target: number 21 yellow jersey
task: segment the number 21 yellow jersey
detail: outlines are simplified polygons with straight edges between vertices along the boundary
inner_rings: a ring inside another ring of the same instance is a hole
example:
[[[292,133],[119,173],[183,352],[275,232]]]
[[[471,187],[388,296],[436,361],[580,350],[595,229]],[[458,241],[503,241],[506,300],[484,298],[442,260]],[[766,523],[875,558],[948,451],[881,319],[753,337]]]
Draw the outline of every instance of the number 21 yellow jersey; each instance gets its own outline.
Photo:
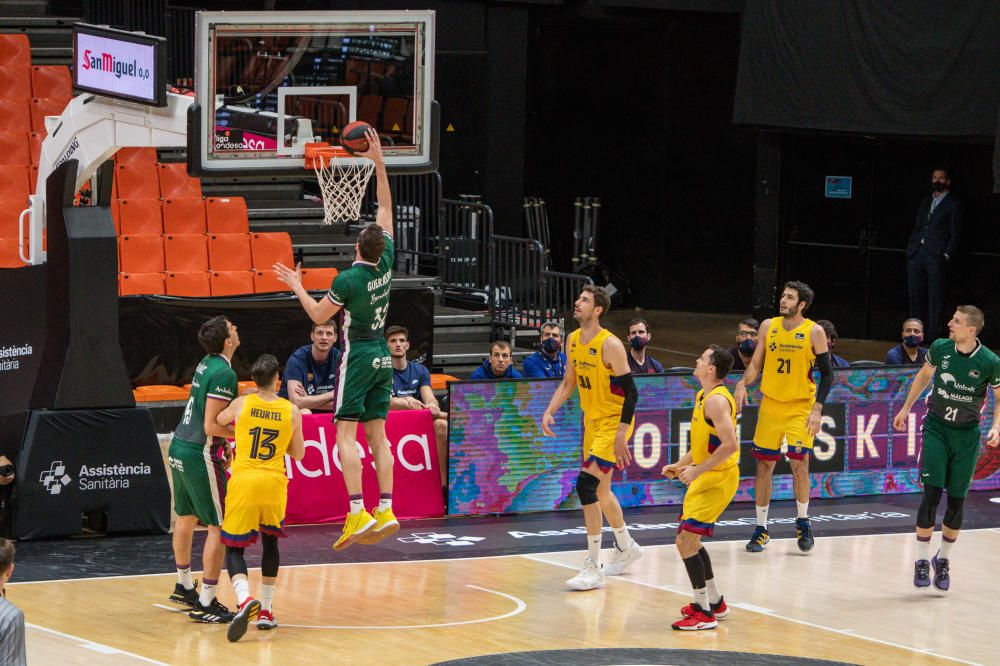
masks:
[[[816,388],[812,373],[816,356],[812,348],[810,333],[815,323],[807,318],[793,330],[786,330],[782,324],[782,317],[772,318],[764,343],[766,347],[761,390],[769,398],[784,402],[814,399]]]

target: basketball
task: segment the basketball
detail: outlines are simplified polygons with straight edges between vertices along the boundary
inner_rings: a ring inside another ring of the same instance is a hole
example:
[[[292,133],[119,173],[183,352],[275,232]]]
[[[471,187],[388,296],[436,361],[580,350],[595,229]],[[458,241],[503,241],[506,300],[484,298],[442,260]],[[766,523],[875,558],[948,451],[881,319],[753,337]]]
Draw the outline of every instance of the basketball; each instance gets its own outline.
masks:
[[[369,146],[365,133],[373,127],[364,121],[356,121],[350,123],[344,127],[341,133],[341,144],[347,152],[353,155],[367,151]]]

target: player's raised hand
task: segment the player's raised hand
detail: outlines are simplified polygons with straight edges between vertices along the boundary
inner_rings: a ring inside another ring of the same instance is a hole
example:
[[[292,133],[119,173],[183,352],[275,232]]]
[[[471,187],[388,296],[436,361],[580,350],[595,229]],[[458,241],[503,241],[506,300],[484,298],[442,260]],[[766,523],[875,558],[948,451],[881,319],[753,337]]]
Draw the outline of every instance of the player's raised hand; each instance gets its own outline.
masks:
[[[551,427],[554,423],[554,417],[550,412],[546,411],[543,415],[542,420],[542,430],[545,435],[551,437],[556,437],[555,433],[552,431]]]
[[[987,446],[995,448],[1000,444],[1000,426],[996,425],[989,430],[986,442]]]
[[[906,430],[909,412],[906,408],[901,408],[894,417],[893,426],[896,431],[902,432]]]
[[[273,264],[273,269],[278,279],[290,287],[294,292],[297,285],[301,285],[301,263],[296,264],[294,269],[284,266],[281,262]]]
[[[358,153],[358,156],[366,158],[378,163],[384,162],[384,158],[380,141],[377,133],[374,128],[370,128],[364,133],[368,143],[368,150]]]

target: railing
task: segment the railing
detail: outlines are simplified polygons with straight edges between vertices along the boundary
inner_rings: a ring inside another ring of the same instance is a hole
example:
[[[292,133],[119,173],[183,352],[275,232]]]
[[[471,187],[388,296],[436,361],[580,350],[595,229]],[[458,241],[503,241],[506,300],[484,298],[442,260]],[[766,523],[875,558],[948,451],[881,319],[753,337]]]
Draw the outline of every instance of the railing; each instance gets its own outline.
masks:
[[[436,234],[439,251],[438,277],[443,286],[450,291],[464,293],[482,299],[482,305],[492,313],[494,300],[487,297],[490,292],[490,244],[494,238],[492,210],[485,204],[468,200],[443,199]]]

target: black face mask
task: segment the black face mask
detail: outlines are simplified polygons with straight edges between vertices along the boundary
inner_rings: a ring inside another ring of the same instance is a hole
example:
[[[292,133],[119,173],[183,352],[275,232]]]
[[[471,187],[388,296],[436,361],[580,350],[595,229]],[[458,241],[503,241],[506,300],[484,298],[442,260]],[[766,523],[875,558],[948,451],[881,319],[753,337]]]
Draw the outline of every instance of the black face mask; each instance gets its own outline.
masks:
[[[931,187],[932,191],[940,193],[946,189],[946,185],[942,182],[933,182],[930,187]]]
[[[923,336],[913,335],[908,335],[903,338],[903,342],[904,346],[912,349],[917,348],[922,344],[923,340]]]
[[[756,346],[756,341],[750,338],[748,338],[741,341],[738,346],[740,352],[744,355],[748,356],[752,355],[755,350]]]

